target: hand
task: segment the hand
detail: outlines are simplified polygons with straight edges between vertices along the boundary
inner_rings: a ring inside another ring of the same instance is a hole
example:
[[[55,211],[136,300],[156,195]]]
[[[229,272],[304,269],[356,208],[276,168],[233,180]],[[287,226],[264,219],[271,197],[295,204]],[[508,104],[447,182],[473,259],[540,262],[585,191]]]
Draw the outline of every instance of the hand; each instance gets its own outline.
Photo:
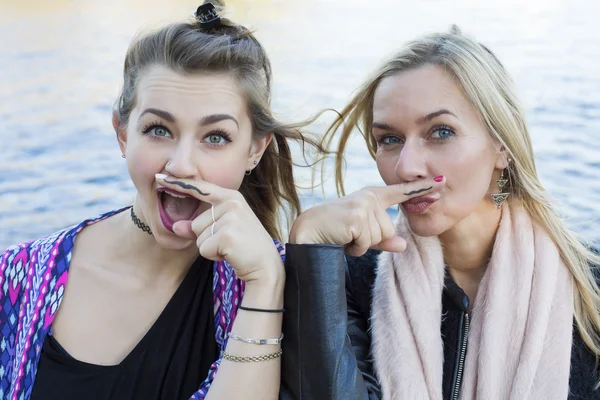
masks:
[[[398,252],[406,250],[406,242],[403,238],[396,236],[393,223],[386,211],[388,207],[392,206],[437,190],[444,184],[445,178],[438,182],[431,180],[421,180],[408,183],[391,185],[383,187],[368,187],[336,200],[318,205],[306,211],[299,216],[294,223],[290,235],[290,242],[300,244],[337,244],[345,246],[345,252],[350,255],[359,256],[363,254],[370,248],[386,251]]]
[[[220,187],[206,181],[174,178],[157,174],[156,181],[163,186],[194,197],[201,201],[212,205],[215,222],[213,227],[212,212],[210,208],[199,215],[192,221],[179,221],[174,224],[173,230],[178,236],[188,239],[195,239],[201,256],[214,261],[227,261],[234,269],[237,277],[245,281],[266,280],[276,281],[281,280],[284,275],[282,262],[274,242],[239,191]]]

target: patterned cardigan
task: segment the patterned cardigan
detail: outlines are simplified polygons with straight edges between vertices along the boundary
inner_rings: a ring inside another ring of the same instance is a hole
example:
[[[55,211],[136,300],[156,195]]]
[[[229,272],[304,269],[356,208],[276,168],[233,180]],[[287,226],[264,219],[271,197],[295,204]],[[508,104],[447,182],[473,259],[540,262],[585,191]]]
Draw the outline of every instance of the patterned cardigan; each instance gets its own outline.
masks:
[[[11,247],[0,255],[0,399],[29,400],[32,391],[42,347],[62,299],[68,275],[72,251],[76,235],[86,226],[102,220],[126,209],[127,208],[109,212],[93,219],[86,220],[75,226],[62,230],[42,239]],[[244,290],[244,282],[237,278],[232,267],[226,262],[214,262],[213,279],[214,319],[216,340],[221,354],[225,348]],[[190,400],[204,400],[220,364],[220,358],[212,364],[205,380]],[[284,248],[278,241],[274,240],[280,254],[284,259]]]

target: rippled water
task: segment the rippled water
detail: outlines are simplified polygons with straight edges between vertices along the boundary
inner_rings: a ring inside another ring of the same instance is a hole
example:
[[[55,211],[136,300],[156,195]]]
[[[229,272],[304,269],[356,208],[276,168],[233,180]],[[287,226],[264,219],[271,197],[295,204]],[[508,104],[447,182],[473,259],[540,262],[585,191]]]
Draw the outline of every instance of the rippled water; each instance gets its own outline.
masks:
[[[289,118],[304,117],[324,107],[340,108],[363,79],[379,62],[413,36],[433,30],[445,30],[453,22],[491,47],[516,79],[528,114],[540,175],[570,221],[572,227],[589,239],[600,241],[600,41],[596,23],[600,17],[600,2],[583,0],[413,1],[381,0],[374,2],[351,0],[261,0],[229,1],[235,19],[253,27],[271,55],[275,74],[274,107],[278,114]],[[0,0],[0,201],[0,248],[48,233],[104,211],[131,203],[133,191],[111,127],[110,110],[121,81],[122,59],[130,39],[139,28],[185,17],[196,8],[198,2],[165,0],[106,0],[66,1]],[[349,190],[381,182],[374,165],[360,141],[352,142],[347,184]],[[307,193],[306,204],[321,200],[319,193],[313,198]],[[308,179],[307,171],[299,171],[299,177]],[[330,186],[326,191],[328,197],[335,195]]]

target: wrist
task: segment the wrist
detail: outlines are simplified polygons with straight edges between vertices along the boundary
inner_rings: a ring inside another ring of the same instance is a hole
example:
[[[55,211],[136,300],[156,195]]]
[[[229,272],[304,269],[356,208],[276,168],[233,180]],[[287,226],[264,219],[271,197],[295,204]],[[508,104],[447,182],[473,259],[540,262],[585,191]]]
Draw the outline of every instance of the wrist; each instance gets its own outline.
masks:
[[[314,238],[309,229],[303,228],[301,221],[297,220],[292,227],[289,237],[289,243],[294,244],[319,244],[319,241]]]
[[[249,281],[246,282],[242,304],[247,307],[271,309],[279,309],[283,307],[283,297],[285,282],[285,276],[283,273],[283,277],[276,277],[261,278]]]
[[[285,284],[285,272],[282,261],[278,267],[273,267],[265,268],[256,274],[253,278],[246,280],[246,287],[259,288],[267,290],[276,289],[280,287],[283,288]]]
[[[274,252],[273,256],[269,261],[265,260],[262,264],[260,268],[256,268],[252,274],[246,280],[246,287],[261,288],[259,289],[270,290],[283,288],[285,284],[285,270],[282,259],[278,252]]]

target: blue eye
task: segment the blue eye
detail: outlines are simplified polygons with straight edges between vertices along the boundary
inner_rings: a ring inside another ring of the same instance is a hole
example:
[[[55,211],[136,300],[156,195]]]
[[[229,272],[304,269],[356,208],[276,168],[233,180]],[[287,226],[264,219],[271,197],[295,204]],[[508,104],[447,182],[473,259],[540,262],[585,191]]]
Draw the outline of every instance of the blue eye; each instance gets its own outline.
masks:
[[[211,144],[222,144],[225,142],[225,138],[221,135],[216,135],[214,134],[207,137],[207,141]]]
[[[445,126],[440,126],[435,128],[431,135],[432,138],[438,140],[445,140],[455,136],[455,134],[453,130],[449,127]]]
[[[150,128],[150,132],[155,136],[164,137],[170,136],[170,134],[168,130],[163,127],[158,126],[151,129]]]
[[[232,142],[231,136],[226,132],[220,129],[218,129],[211,132],[203,139],[211,145],[218,146],[222,146],[227,144],[228,143]]]
[[[163,138],[172,137],[172,136],[168,129],[156,122],[153,122],[143,127],[142,132],[144,134],[151,135],[149,136],[155,137],[159,137]]]
[[[385,146],[398,144],[401,143],[401,139],[396,136],[385,136],[381,138],[380,138],[379,142],[380,144]]]

